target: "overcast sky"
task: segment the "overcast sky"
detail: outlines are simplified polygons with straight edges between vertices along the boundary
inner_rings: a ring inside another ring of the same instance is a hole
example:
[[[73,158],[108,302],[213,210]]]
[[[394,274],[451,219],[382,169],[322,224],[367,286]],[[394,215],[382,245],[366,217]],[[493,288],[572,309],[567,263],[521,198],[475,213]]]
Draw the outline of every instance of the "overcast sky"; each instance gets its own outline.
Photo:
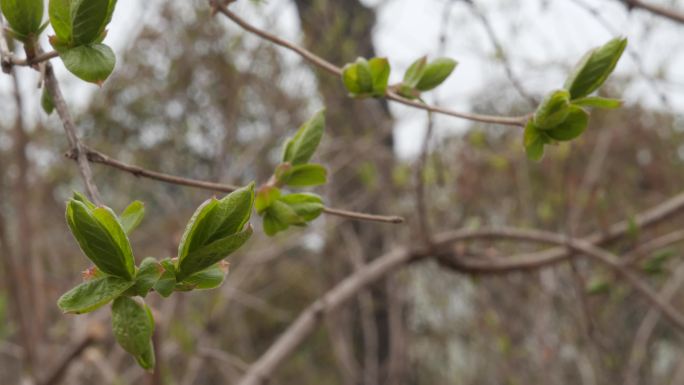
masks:
[[[616,70],[617,75],[639,74],[639,80],[629,84],[622,95],[627,103],[644,103],[654,108],[666,108],[681,112],[684,103],[684,27],[641,11],[628,12],[617,0],[475,0],[476,5],[489,21],[502,45],[514,72],[526,89],[538,93],[561,87],[567,70],[584,52],[618,34],[629,37],[629,50]],[[510,90],[482,90],[493,80],[506,81],[505,72],[500,62],[493,60],[495,50],[481,22],[463,1],[443,0],[365,0],[366,5],[379,5],[379,21],[374,37],[379,55],[388,57],[393,69],[391,81],[400,80],[404,70],[416,58],[426,54],[434,57],[440,52],[459,61],[458,68],[437,94],[428,95],[440,104],[464,111],[472,110],[472,95],[488,91],[495,97],[501,92],[512,92],[512,85],[504,83]],[[120,55],[145,21],[152,20],[157,5],[162,0],[119,0],[107,41]],[[268,0],[260,5],[241,0],[233,6],[238,13],[250,16],[249,20],[256,24],[264,24],[263,11],[278,16],[268,19],[268,29],[295,41],[301,37],[294,7],[288,0]],[[399,154],[410,155],[416,151],[416,135],[422,131],[425,124],[425,113],[393,104],[392,109],[397,118],[396,138]],[[85,85],[64,70],[59,60],[54,60],[69,102],[76,110],[85,107],[91,97],[97,97],[97,87]],[[37,101],[37,97],[27,97],[35,93],[36,75],[22,68],[23,90],[28,100]],[[462,129],[467,123],[449,117],[438,120],[442,132]],[[28,116],[41,117],[38,104],[32,101],[26,107]],[[684,1],[650,1],[684,9]],[[0,78],[0,87],[6,91],[9,84],[8,76]],[[587,12],[587,8],[599,10],[601,21]],[[654,95],[659,92],[668,95],[667,105]],[[301,59],[286,53],[286,59],[294,62]],[[445,44],[440,47],[440,37],[444,32],[447,37]],[[665,81],[647,79],[661,76]],[[199,7],[205,2],[194,0]]]

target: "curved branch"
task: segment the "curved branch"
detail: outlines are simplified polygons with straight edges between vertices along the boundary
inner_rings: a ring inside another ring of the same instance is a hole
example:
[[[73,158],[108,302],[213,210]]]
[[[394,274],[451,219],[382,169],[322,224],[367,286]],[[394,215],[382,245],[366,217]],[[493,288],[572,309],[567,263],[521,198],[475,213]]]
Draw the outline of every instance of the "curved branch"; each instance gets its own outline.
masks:
[[[346,278],[304,310],[291,326],[286,329],[275,342],[249,369],[237,385],[259,385],[265,383],[273,372],[315,328],[324,315],[334,310],[363,290],[370,284],[412,261],[426,258],[432,254],[426,250],[398,249],[382,256]],[[545,231],[508,228],[499,229],[458,230],[437,236],[440,240],[433,243],[436,248],[448,246],[458,241],[493,239],[506,239],[546,244],[555,244],[564,249],[566,254],[573,252],[585,255],[613,269],[650,302],[653,307],[663,314],[678,328],[684,329],[684,316],[661,298],[632,272],[620,264],[616,256],[593,245],[592,241],[571,239],[561,235]],[[546,266],[541,264],[536,267]],[[562,261],[556,258],[556,262]]]
[[[671,9],[661,6],[653,4],[648,3],[641,0],[619,0],[623,3],[630,9],[637,8],[648,11],[652,13],[669,19],[675,22],[684,24],[684,14],[683,12]]]
[[[221,13],[245,30],[277,45],[293,51],[314,65],[336,76],[342,76],[342,69],[306,49],[263,30],[249,23],[228,9],[224,4],[220,4],[218,0],[209,0],[215,10]],[[524,126],[530,116],[508,117],[502,117],[460,112],[440,107],[434,106],[404,98],[392,91],[388,88],[385,97],[390,100],[409,106],[432,112],[478,122],[504,125],[520,127]]]

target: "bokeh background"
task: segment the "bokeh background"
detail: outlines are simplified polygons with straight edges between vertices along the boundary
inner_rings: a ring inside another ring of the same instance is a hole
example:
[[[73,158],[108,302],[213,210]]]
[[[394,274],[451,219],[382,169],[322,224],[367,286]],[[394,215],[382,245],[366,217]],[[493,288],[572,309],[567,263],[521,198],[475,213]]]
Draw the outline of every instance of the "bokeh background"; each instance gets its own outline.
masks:
[[[428,121],[426,112],[376,100],[349,100],[340,80],[313,68],[294,55],[246,33],[221,16],[212,17],[207,1],[120,0],[107,40],[118,52],[116,73],[100,88],[83,84],[53,61],[85,143],[121,161],[176,175],[232,184],[266,181],[278,160],[282,141],[316,110],[326,105],[328,125],[317,159],[328,166],[331,182],[317,190],[331,206],[366,212],[403,215],[406,225],[359,223],[325,215],[305,229],[293,229],[269,239],[258,230],[248,245],[229,258],[232,270],[224,286],[212,291],[177,294],[165,300],[152,293],[148,301],[157,315],[158,372],[146,375],[109,335],[108,310],[79,317],[59,314],[55,299],[79,281],[88,264],[64,224],[65,199],[83,186],[74,164],[62,155],[69,148],[57,116],[46,116],[39,106],[38,74],[24,67],[0,78],[0,339],[0,383],[9,384],[38,383],[79,340],[94,333],[103,336],[72,362],[61,381],[65,384],[231,384],[262,354],[303,308],[356,269],[394,247],[419,243],[414,171]],[[453,57],[460,64],[448,82],[427,97],[427,101],[460,110],[500,115],[528,114],[544,93],[561,86],[567,73],[586,50],[618,35],[627,35],[630,44],[616,71],[600,93],[625,100],[623,109],[593,112],[589,131],[578,140],[551,148],[541,163],[528,162],[523,152],[521,130],[436,116],[425,173],[428,218],[433,229],[507,225],[581,235],[603,230],[684,191],[684,25],[626,6],[618,0],[378,0],[239,0],[230,7],[250,22],[304,46],[339,66],[358,57],[387,56],[393,66],[391,81],[398,81],[412,61],[423,55]],[[334,314],[276,371],[272,384],[680,384],[684,383],[684,349],[679,332],[657,317],[644,327],[650,308],[609,270],[582,261],[534,271],[495,275],[461,274],[430,261],[414,264],[380,282]],[[131,238],[137,258],[174,256],[182,229],[195,207],[213,193],[144,179],[94,164],[95,179],[106,203],[118,211],[134,199],[145,201],[147,217]],[[665,247],[650,248],[634,267],[655,287],[674,286],[673,306],[683,308],[677,289],[683,280],[681,219],[677,216],[645,232],[635,226],[626,238],[610,246],[611,251],[628,256],[639,245],[667,234],[675,239]],[[459,245],[469,255],[503,256],[535,249],[512,244],[479,242]],[[682,0],[651,1],[684,12]]]

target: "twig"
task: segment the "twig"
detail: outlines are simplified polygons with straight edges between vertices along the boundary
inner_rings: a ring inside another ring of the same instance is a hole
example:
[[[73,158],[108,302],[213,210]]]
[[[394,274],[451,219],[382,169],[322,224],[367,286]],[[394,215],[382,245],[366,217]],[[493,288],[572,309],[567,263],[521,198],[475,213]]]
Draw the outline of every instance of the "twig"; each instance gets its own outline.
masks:
[[[341,68],[333,64],[311,52],[293,43],[287,41],[275,35],[265,31],[249,23],[228,9],[225,5],[221,4],[216,0],[210,0],[213,8],[224,15],[247,31],[255,34],[262,38],[296,53],[314,65],[336,76],[341,76],[342,72]],[[385,97],[390,100],[409,106],[433,112],[473,121],[496,124],[521,127],[524,126],[529,117],[527,116],[511,117],[502,117],[460,112],[440,107],[434,106],[404,98],[392,91],[388,88]]]
[[[623,3],[630,9],[637,8],[648,11],[652,13],[669,19],[676,22],[684,24],[684,12],[679,11],[648,3],[641,0],[619,0]]]
[[[76,133],[76,127],[67,106],[54,73],[51,63],[47,62],[45,65],[45,85],[64,127],[71,150],[75,153],[75,157],[77,161],[79,170],[85,185],[86,190],[91,199],[98,205],[102,203],[98,189],[93,181],[92,172],[85,152],[82,144]]]
[[[404,248],[395,250],[380,257],[346,278],[304,310],[300,315],[278,338],[269,348],[248,370],[237,385],[259,385],[267,382],[273,372],[315,328],[325,315],[354,297],[358,292],[404,265],[414,260],[424,259],[431,255],[430,251],[423,249],[412,250]],[[684,316],[658,296],[634,274],[619,263],[614,255],[595,246],[584,240],[569,239],[565,236],[545,231],[510,228],[499,229],[457,230],[445,236],[437,236],[441,241],[434,244],[438,247],[446,247],[458,241],[490,239],[524,241],[547,244],[554,244],[585,255],[612,268],[626,280],[656,308],[661,312],[678,328],[684,329]]]
[[[137,177],[143,177],[172,184],[204,189],[214,191],[229,193],[234,191],[240,187],[232,185],[210,182],[176,176],[149,170],[138,166],[128,164],[112,158],[101,152],[82,145],[86,161],[101,164],[130,173]],[[326,207],[322,211],[327,214],[339,216],[357,220],[392,223],[398,224],[404,221],[403,217],[395,216],[386,216],[356,212]],[[76,160],[78,152],[72,150],[65,154],[68,158]]]
[[[31,66],[47,61],[51,59],[59,56],[59,53],[55,51],[50,51],[52,52],[42,53],[32,58],[28,59],[23,59],[11,58],[11,64],[21,66]]]
[[[38,382],[38,385],[55,385],[59,383],[69,367],[82,353],[88,347],[98,341],[98,337],[90,333],[85,336],[77,343],[67,350],[69,351],[64,355],[59,363],[47,374],[43,380]]]

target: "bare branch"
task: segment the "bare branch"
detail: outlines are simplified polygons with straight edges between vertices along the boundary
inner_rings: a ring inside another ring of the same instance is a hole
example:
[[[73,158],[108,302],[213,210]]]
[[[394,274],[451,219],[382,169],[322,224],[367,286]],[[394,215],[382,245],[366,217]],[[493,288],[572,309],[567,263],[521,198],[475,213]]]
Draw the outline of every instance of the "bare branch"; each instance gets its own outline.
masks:
[[[137,177],[143,177],[167,183],[197,188],[214,191],[229,193],[235,191],[239,186],[203,181],[189,178],[185,178],[172,175],[149,170],[138,166],[132,165],[116,160],[101,152],[82,145],[86,161],[102,164],[117,169],[128,172]],[[333,208],[325,207],[322,211],[327,214],[358,220],[399,224],[404,222],[404,218],[397,216],[386,216],[356,212]],[[64,155],[71,159],[76,160],[78,152],[73,149]]]
[[[684,12],[679,11],[671,9],[639,0],[619,0],[623,3],[630,9],[637,8],[648,11],[652,13],[669,19],[676,22],[684,24]]]
[[[336,76],[341,76],[342,69],[311,52],[293,43],[280,38],[255,26],[250,24],[231,11],[224,5],[215,0],[209,0],[216,11],[221,13],[247,31],[255,34],[262,38],[296,53],[314,65]],[[390,100],[409,106],[432,112],[469,120],[479,122],[512,126],[523,127],[530,116],[508,117],[502,117],[468,113],[455,111],[440,107],[428,105],[424,103],[404,98],[392,91],[388,88],[385,97]]]

